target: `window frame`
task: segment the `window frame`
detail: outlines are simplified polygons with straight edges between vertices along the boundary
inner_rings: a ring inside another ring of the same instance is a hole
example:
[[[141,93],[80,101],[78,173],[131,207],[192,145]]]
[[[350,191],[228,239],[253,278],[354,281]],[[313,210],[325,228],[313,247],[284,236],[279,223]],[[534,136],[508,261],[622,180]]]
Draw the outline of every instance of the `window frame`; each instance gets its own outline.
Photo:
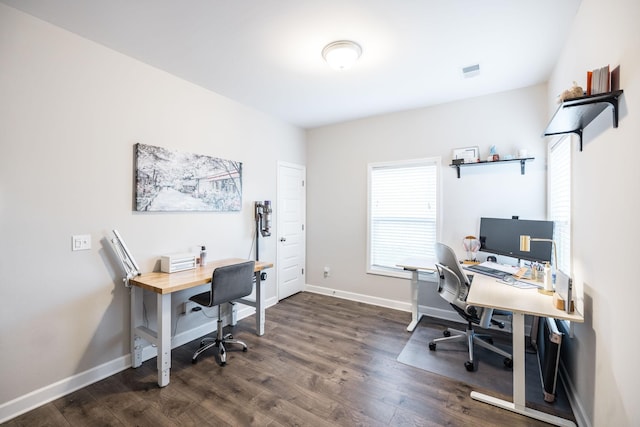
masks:
[[[559,260],[566,260],[567,265],[565,269],[565,262],[559,262],[560,266],[555,266],[569,277],[573,277],[573,264],[571,255],[573,251],[573,178],[572,174],[573,162],[573,136],[570,134],[549,142],[547,151],[548,161],[547,186],[547,213],[548,219],[554,221],[554,241],[556,241],[556,251],[558,247],[563,251],[562,255],[557,254]],[[555,226],[556,222],[555,218],[552,214],[553,210],[552,201],[553,201],[552,190],[553,170],[552,163],[554,150],[559,149],[562,144],[562,149],[567,150],[568,170],[568,210],[569,208],[568,216],[569,220],[568,229],[569,241],[566,246],[568,249],[568,254],[563,253],[565,246],[559,240],[557,235]],[[573,337],[573,323],[567,320],[560,320],[563,329],[567,331],[570,337]],[[574,284],[574,293],[578,290]]]
[[[573,215],[572,196],[572,147],[573,145],[571,136],[564,136],[564,137],[552,140],[548,145],[548,155],[547,194],[547,218],[557,224],[557,219],[553,216],[554,208],[552,204],[554,200],[552,186],[554,177],[553,172],[554,168],[552,165],[554,151],[561,148],[568,151],[567,155],[568,165],[567,164],[568,182],[564,184],[568,186],[568,200],[563,200],[568,206],[568,223],[566,231],[568,235],[568,243],[564,244],[556,233],[556,229],[554,225],[554,238],[556,245],[556,249],[560,249],[557,254],[560,265],[554,268],[558,268],[568,275],[572,275],[572,243],[573,239],[572,220]]]
[[[441,192],[442,181],[441,168],[442,158],[438,156],[432,157],[400,160],[384,162],[375,162],[367,164],[367,229],[366,262],[366,273],[371,274],[391,277],[408,278],[411,276],[410,272],[406,271],[399,267],[382,267],[372,265],[372,175],[375,169],[390,168],[399,168],[423,165],[426,166],[433,166],[435,169],[435,196],[436,202],[435,217],[435,239],[434,243],[439,240],[441,235],[442,213],[442,190]],[[419,254],[414,257],[420,257]]]

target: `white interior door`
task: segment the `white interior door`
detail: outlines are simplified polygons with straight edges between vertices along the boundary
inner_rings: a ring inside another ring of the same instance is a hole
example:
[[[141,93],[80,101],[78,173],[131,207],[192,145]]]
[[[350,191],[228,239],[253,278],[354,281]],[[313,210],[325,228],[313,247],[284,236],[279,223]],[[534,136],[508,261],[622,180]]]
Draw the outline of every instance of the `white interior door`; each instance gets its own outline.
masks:
[[[278,181],[276,214],[277,222],[277,269],[278,301],[304,290],[305,285],[305,218],[306,196],[305,186],[306,170],[304,166],[282,162],[278,162]]]

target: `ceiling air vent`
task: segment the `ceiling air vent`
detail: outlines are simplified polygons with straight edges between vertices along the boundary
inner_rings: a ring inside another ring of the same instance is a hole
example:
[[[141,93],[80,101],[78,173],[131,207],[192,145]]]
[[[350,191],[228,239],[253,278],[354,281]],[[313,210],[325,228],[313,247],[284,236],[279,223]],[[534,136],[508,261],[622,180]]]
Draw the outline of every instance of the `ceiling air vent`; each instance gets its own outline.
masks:
[[[467,66],[462,68],[462,73],[465,78],[471,78],[479,75],[480,71],[480,67],[478,63],[473,65]]]

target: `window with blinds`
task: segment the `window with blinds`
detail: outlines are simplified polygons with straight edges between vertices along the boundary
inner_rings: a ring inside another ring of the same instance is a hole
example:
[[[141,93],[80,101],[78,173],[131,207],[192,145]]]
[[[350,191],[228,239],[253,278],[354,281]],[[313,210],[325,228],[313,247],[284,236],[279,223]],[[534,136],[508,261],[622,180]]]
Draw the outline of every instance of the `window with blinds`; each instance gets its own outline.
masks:
[[[550,143],[549,156],[548,183],[549,211],[549,219],[554,221],[554,237],[558,254],[558,268],[569,275],[571,272],[571,137],[566,137],[554,142]]]
[[[435,257],[435,246],[438,230],[438,199],[439,159],[422,159],[398,162],[369,164],[368,247],[368,271],[374,273],[389,273],[401,271],[396,265],[412,257]]]

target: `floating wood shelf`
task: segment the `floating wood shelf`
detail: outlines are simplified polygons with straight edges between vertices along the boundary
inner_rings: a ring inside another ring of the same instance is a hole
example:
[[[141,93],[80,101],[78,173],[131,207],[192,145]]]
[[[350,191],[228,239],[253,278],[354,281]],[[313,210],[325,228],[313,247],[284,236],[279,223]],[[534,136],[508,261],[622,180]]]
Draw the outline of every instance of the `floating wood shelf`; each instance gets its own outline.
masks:
[[[612,106],[613,120],[613,127],[618,128],[618,101],[624,90],[618,90],[611,92],[566,100],[559,106],[544,132],[543,136],[547,136],[570,133],[575,133],[579,135],[580,141],[580,151],[582,151],[582,139],[583,129],[604,111],[608,107]]]
[[[525,162],[531,160],[535,159],[532,157],[528,157],[526,158],[522,158],[505,160],[487,161],[483,161],[471,163],[454,164],[450,164],[449,166],[457,169],[457,177],[460,178],[460,171],[461,167],[475,166],[496,164],[510,162],[520,162],[521,170],[521,174],[524,175],[525,173]]]

